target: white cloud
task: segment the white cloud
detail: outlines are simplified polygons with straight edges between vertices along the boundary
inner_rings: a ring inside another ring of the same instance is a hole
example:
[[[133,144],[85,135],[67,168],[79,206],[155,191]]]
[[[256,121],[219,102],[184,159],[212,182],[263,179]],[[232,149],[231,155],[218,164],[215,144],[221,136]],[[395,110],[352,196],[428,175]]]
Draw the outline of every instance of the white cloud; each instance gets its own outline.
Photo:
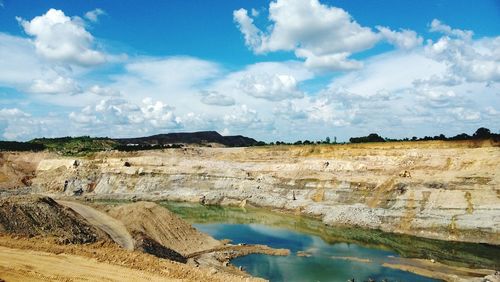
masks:
[[[434,42],[430,39],[426,46],[426,51],[428,56],[438,61],[443,62],[448,66],[449,71],[448,75],[452,75],[462,77],[468,81],[484,82],[495,81],[500,81],[500,36],[489,38],[483,38],[479,40],[472,40],[472,32],[452,28],[443,24],[437,20],[433,20],[430,31],[440,32],[446,34]]]
[[[305,58],[305,66],[309,68],[323,70],[355,70],[360,68],[364,65],[362,62],[354,60],[349,60],[348,58],[351,54],[347,52],[339,53],[324,55],[317,55],[310,51],[306,49],[298,49],[296,52],[296,56],[300,58]]]
[[[90,21],[93,22],[98,22],[99,15],[100,16],[105,15],[106,13],[105,11],[99,8],[97,8],[91,11],[86,12],[84,16],[86,18]]]
[[[500,110],[500,88],[498,70],[500,54],[500,38],[473,39],[469,33],[434,23],[433,31],[444,33],[436,42],[429,41],[422,48],[422,38],[410,30],[392,30],[382,26],[374,30],[358,25],[347,12],[312,1],[279,0],[271,3],[269,26],[259,30],[246,10],[235,11],[235,18],[246,38],[246,42],[257,53],[288,50],[305,61],[266,62],[253,64],[229,71],[218,63],[191,57],[137,57],[118,62],[123,72],[102,76],[101,69],[93,73],[93,68],[78,67],[74,60],[43,57],[35,45],[39,35],[32,40],[0,33],[0,86],[14,89],[24,93],[37,93],[26,100],[20,99],[0,112],[0,133],[11,138],[25,138],[36,135],[65,135],[136,136],[172,131],[217,130],[275,141],[279,139],[323,139],[327,136],[345,137],[376,132],[389,137],[433,135],[437,133],[471,132],[479,126],[491,127],[497,123]],[[358,29],[375,35],[375,43],[385,39],[399,49],[359,61],[353,60],[350,55],[372,47],[356,37],[343,37],[342,33]],[[63,106],[59,116],[35,117],[19,110],[26,107],[23,103]],[[352,70],[346,74],[334,77],[325,88],[327,74],[314,73],[318,69],[333,69]],[[65,17],[71,21],[55,25],[76,25],[85,32],[83,19]],[[330,27],[338,35],[325,34]],[[93,50],[93,38],[87,47]],[[26,23],[34,24],[36,18]]]
[[[100,125],[105,128],[111,125],[120,126],[123,131],[127,129],[133,132],[135,128],[140,128],[144,132],[148,132],[154,129],[173,129],[181,127],[180,119],[173,113],[173,108],[160,101],[154,101],[150,98],[146,98],[139,104],[134,104],[124,99],[114,98],[109,98],[103,100],[92,106],[88,106],[83,108],[80,113],[72,112],[69,114],[69,118],[76,123],[83,124],[89,126],[95,126]],[[98,131],[100,128],[93,128]]]
[[[371,48],[380,38],[369,28],[361,26],[353,20],[347,12],[339,8],[323,5],[316,0],[305,1],[297,0],[278,0],[269,4],[269,17],[271,24],[265,33],[257,28],[245,9],[241,9],[234,12],[233,16],[245,38],[246,43],[255,53],[262,53],[281,50],[290,51],[295,51],[297,56],[304,57],[310,61],[328,61],[330,70],[338,70],[351,69],[353,63],[346,63],[347,58],[350,54]],[[311,63],[308,65],[313,67],[317,64]],[[324,62],[321,66],[326,67]]]
[[[422,44],[423,39],[413,31],[409,30],[393,31],[385,27],[377,27],[379,33],[374,32],[370,27],[364,27],[360,25],[343,9],[322,4],[317,0],[277,0],[269,4],[269,25],[264,29],[260,29],[254,24],[254,20],[249,16],[247,9],[240,9],[233,12],[233,19],[244,36],[246,45],[257,54],[278,51],[293,51],[297,57],[305,60],[306,67],[314,69],[335,71],[340,70],[352,70],[361,68],[363,63],[349,58],[352,54],[372,48],[375,44],[384,39],[399,48],[406,49],[412,49]]]
[[[12,87],[28,85],[35,79],[42,76],[47,71],[44,71],[42,64],[36,56],[34,47],[28,39],[12,36],[4,33],[0,33],[0,65],[2,66],[0,69],[0,84]]]
[[[135,77],[144,83],[149,83],[174,87],[191,87],[219,74],[221,70],[217,64],[207,61],[191,57],[172,57],[163,59],[153,58],[147,58],[132,62],[126,65],[127,75],[122,78],[128,79]]]
[[[258,17],[260,13],[259,11],[253,8],[252,7],[251,12],[252,17]]]
[[[27,34],[34,37],[34,42],[37,53],[50,60],[86,66],[96,65],[105,62],[105,58],[104,54],[93,49],[94,41],[93,37],[84,27],[79,18],[71,18],[67,16],[61,10],[51,9],[43,15],[35,17],[30,21],[21,18],[17,18],[24,30]]]
[[[73,79],[60,76],[52,80],[46,81],[48,80],[36,79],[28,90],[33,93],[57,94],[75,94],[81,92],[81,88],[78,85]]]
[[[180,119],[175,116],[173,112],[173,108],[167,105],[160,101],[153,102],[151,98],[146,98],[143,100],[143,104],[140,108],[143,115],[146,123],[150,123],[153,127],[163,129],[177,128],[180,127]]]
[[[433,75],[441,74],[446,70],[446,66],[441,63],[426,57],[424,53],[420,50],[416,50],[412,52],[405,52],[395,51],[376,56],[367,61],[365,68],[361,70],[344,75],[332,81],[329,87],[337,89],[341,88],[345,89],[349,92],[362,96],[371,96],[375,95],[381,90],[392,92],[412,87],[415,80],[423,80],[428,78]]]
[[[285,119],[292,120],[297,120],[306,119],[308,115],[307,114],[304,110],[299,107],[296,103],[289,101],[284,101],[279,104],[274,108],[273,112],[276,116],[280,117],[284,117]]]
[[[483,83],[467,79],[462,72],[450,72],[449,62],[438,59],[430,54],[422,46],[408,51],[394,51],[373,57],[365,61],[365,67],[333,79],[328,89],[304,101],[304,110],[309,113],[309,122],[311,129],[321,122],[332,124],[336,122],[338,126],[347,125],[356,125],[356,130],[367,134],[375,131],[387,136],[401,137],[415,135],[456,134],[456,132],[471,131],[480,126],[492,127],[498,117],[488,114],[497,111],[496,107],[500,102],[498,94],[499,84],[495,82]],[[471,46],[479,46],[481,42],[489,40],[485,38],[470,43]],[[486,46],[482,52],[490,52]]]
[[[4,120],[14,118],[24,117],[28,117],[31,115],[16,108],[2,108],[4,109],[0,109],[0,120]]]
[[[232,97],[221,94],[216,91],[203,91],[201,100],[204,104],[210,105],[223,106],[231,106],[235,104],[235,100]]]
[[[298,89],[297,81],[293,76],[287,75],[261,73],[258,75],[246,74],[241,80],[239,84],[239,89],[251,96],[275,101],[294,98],[302,98],[305,94]]]
[[[456,118],[457,120],[462,121],[475,121],[480,120],[481,116],[479,112],[463,108],[464,107],[456,107],[458,108],[453,108],[448,110],[449,113],[453,114]]]
[[[253,49],[257,49],[258,50],[260,45],[262,44],[261,39],[261,33],[259,29],[255,26],[252,19],[248,16],[248,11],[244,9],[240,9],[233,12],[233,17],[237,24],[241,32],[243,33],[246,45]],[[258,51],[256,52],[262,52]]]
[[[43,119],[35,118],[30,114],[23,111],[17,108],[4,108],[0,110],[0,128],[2,131],[2,137],[8,140],[24,140],[31,137],[35,134],[45,133],[49,132],[44,128],[47,121],[46,117]]]
[[[459,37],[459,38],[469,40],[473,37],[473,32],[468,30],[453,29],[449,26],[444,24],[440,21],[437,19],[433,19],[433,20],[430,25],[430,31],[433,32],[439,32],[447,35]]]
[[[395,46],[401,49],[412,49],[423,44],[423,38],[417,35],[415,31],[404,29],[400,31],[393,31],[386,27],[378,26],[375,28],[377,28],[382,36],[390,43]]]
[[[265,124],[259,116],[256,110],[250,108],[249,109],[247,105],[243,105],[237,108],[236,108],[230,113],[224,115],[223,119],[224,125],[228,126],[232,128],[240,129],[251,128],[261,128]]]
[[[121,96],[120,92],[114,89],[107,87],[103,87],[98,85],[94,85],[89,88],[88,88],[87,92],[91,94],[102,96]]]

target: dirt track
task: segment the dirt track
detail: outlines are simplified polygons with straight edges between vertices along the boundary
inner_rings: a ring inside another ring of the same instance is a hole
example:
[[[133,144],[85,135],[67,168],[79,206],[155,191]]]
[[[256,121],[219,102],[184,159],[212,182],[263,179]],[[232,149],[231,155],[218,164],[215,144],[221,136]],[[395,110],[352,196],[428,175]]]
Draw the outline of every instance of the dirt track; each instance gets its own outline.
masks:
[[[65,201],[56,201],[60,204],[70,208],[82,216],[89,221],[89,223],[105,232],[118,244],[124,248],[128,250],[134,250],[134,241],[132,237],[123,224],[123,223],[91,207],[80,204],[75,202]]]
[[[28,238],[15,236],[13,237],[0,234],[0,280],[11,281],[120,281],[202,281],[206,282],[231,281],[262,281],[262,279],[242,276],[243,274],[235,275],[204,267],[196,267],[174,262],[137,251],[124,250],[112,242],[100,242],[89,244],[78,244],[62,245],[56,243],[57,238],[52,237],[38,237]]]
[[[57,255],[44,252],[13,249],[0,246],[0,276],[7,281],[105,281],[181,281],[183,280],[167,278],[163,276],[125,267],[101,262],[91,259],[74,255],[62,254]]]

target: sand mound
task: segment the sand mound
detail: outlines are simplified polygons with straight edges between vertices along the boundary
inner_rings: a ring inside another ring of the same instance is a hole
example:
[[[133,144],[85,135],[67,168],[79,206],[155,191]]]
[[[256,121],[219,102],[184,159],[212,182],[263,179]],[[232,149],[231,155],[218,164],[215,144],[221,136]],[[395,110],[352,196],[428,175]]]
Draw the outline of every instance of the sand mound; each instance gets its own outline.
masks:
[[[95,228],[79,215],[68,209],[60,205],[52,199],[48,197],[34,196],[20,196],[0,199],[0,233],[5,233],[16,234],[26,236],[54,236],[59,238],[60,242],[65,243],[84,243],[95,242],[101,239],[108,239],[107,235]]]
[[[138,236],[144,236],[153,240],[161,245],[178,253],[184,256],[213,248],[221,244],[221,243],[206,234],[202,233],[166,209],[154,203],[148,202],[139,202],[115,207],[107,211],[110,215],[123,222],[129,231],[138,242]]]

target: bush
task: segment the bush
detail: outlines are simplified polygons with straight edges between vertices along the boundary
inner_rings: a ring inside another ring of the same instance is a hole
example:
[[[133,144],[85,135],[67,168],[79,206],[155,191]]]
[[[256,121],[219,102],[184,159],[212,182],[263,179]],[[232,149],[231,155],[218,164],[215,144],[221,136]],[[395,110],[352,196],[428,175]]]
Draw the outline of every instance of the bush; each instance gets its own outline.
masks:
[[[352,143],[358,143],[377,142],[385,142],[386,140],[377,134],[376,133],[372,133],[367,136],[361,137],[353,137],[348,140]]]

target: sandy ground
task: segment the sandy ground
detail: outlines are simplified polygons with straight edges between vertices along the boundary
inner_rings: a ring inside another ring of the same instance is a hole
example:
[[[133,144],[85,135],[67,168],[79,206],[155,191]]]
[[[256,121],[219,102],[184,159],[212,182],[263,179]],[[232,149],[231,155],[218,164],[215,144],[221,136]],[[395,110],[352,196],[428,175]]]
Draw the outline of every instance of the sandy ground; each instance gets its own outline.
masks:
[[[0,235],[0,279],[7,281],[129,281],[204,281],[208,282],[217,281],[263,281],[260,279],[230,274],[218,271],[212,268],[200,267],[177,263],[137,251],[131,251],[125,250],[113,243],[103,242],[81,245],[57,245],[54,238],[25,238]]]
[[[148,202],[138,202],[125,205],[114,207],[106,211],[109,215],[123,223],[127,229],[132,234],[144,234],[162,245],[183,255],[188,256],[193,253],[208,250],[222,244],[208,235],[199,231],[183,220],[166,209],[154,203]]]
[[[79,256],[63,254],[58,255],[45,252],[31,251],[0,247],[0,277],[6,281],[183,281],[180,279],[175,279],[125,267],[105,263]]]

